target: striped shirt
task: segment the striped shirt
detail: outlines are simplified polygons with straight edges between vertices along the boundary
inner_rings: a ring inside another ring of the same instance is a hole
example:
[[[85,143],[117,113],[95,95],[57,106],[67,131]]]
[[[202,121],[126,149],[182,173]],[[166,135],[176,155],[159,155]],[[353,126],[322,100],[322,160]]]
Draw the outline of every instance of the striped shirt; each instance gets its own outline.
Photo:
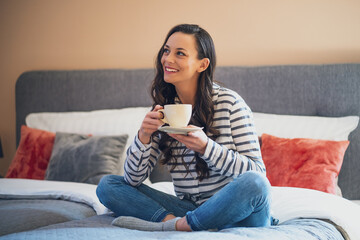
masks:
[[[171,173],[176,195],[181,199],[185,198],[193,201],[199,204],[203,203],[228,183],[241,174],[247,171],[256,171],[265,173],[265,167],[262,160],[260,148],[253,120],[252,112],[246,103],[236,92],[219,86],[214,84],[213,90],[214,114],[213,126],[219,130],[220,134],[214,142],[209,138],[204,155],[199,155],[207,164],[210,169],[209,177],[199,181],[199,177],[196,170],[195,152],[191,150],[185,151],[184,160],[188,166],[187,170],[182,162],[181,156],[186,148],[182,143],[178,143],[173,148],[173,154],[178,157],[176,163],[168,163],[167,168]],[[137,135],[132,144],[127,151],[127,156],[124,167],[125,171],[125,179],[131,186],[136,186],[143,182],[150,174],[157,161],[163,157],[158,147],[159,136],[152,137],[150,144],[142,144]]]

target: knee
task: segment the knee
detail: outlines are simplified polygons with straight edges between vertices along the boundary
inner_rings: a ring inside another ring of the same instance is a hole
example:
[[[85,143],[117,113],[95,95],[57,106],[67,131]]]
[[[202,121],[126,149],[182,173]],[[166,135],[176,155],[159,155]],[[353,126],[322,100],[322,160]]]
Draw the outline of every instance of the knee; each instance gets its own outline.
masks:
[[[120,185],[126,184],[126,183],[123,176],[111,175],[107,175],[103,177],[102,177],[96,189],[96,193],[98,198],[99,198],[100,202],[104,203],[106,201],[107,197],[107,196],[111,196],[112,193],[111,193],[114,189],[115,185],[117,189]]]
[[[249,171],[249,172],[244,173],[240,176],[234,180],[237,185],[244,190],[243,188],[245,187],[248,193],[252,193],[255,195],[268,195],[270,192],[270,184],[268,180],[264,174],[257,172],[253,171]]]

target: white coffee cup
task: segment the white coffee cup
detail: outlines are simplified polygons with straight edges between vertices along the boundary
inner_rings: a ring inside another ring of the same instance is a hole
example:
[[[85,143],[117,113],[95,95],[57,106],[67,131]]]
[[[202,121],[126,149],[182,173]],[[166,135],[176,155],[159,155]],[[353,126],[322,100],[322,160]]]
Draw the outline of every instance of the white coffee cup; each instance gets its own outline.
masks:
[[[192,110],[192,105],[190,104],[169,104],[164,106],[164,109],[161,109],[158,111],[163,113],[164,117],[165,118],[161,119],[164,123],[168,123],[171,127],[186,127],[188,124],[191,118]]]

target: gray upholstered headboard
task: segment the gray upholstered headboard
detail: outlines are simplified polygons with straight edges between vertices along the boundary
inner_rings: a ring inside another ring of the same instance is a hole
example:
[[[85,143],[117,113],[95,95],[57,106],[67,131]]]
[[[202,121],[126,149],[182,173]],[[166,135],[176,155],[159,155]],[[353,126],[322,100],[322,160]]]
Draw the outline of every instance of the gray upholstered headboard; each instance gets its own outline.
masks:
[[[225,86],[238,92],[246,101],[254,112],[302,115],[325,116],[335,116],[360,115],[360,64],[336,64],[334,65],[315,65],[248,67],[218,67],[216,71],[216,79]],[[148,106],[152,104],[148,90],[155,71],[151,69],[123,70],[118,69],[114,70],[55,71],[39,71],[27,72],[21,75],[16,84],[16,121],[17,143],[19,139],[21,125],[25,123],[26,115],[33,112],[46,112],[84,111],[100,109],[110,109],[137,106]],[[350,145],[346,153],[339,179],[339,184],[345,197],[349,199],[360,199],[360,128],[358,127],[350,136]]]

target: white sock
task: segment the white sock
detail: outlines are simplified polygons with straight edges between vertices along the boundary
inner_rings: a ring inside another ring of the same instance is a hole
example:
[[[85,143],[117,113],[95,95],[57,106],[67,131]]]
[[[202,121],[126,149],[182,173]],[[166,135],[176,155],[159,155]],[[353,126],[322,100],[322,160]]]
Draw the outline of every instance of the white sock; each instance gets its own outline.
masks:
[[[138,218],[125,216],[121,216],[119,217],[114,219],[111,224],[115,226],[118,226],[123,228],[134,229],[144,231],[176,231],[176,222],[181,218],[179,217],[166,221],[167,222],[156,222],[146,221]]]

